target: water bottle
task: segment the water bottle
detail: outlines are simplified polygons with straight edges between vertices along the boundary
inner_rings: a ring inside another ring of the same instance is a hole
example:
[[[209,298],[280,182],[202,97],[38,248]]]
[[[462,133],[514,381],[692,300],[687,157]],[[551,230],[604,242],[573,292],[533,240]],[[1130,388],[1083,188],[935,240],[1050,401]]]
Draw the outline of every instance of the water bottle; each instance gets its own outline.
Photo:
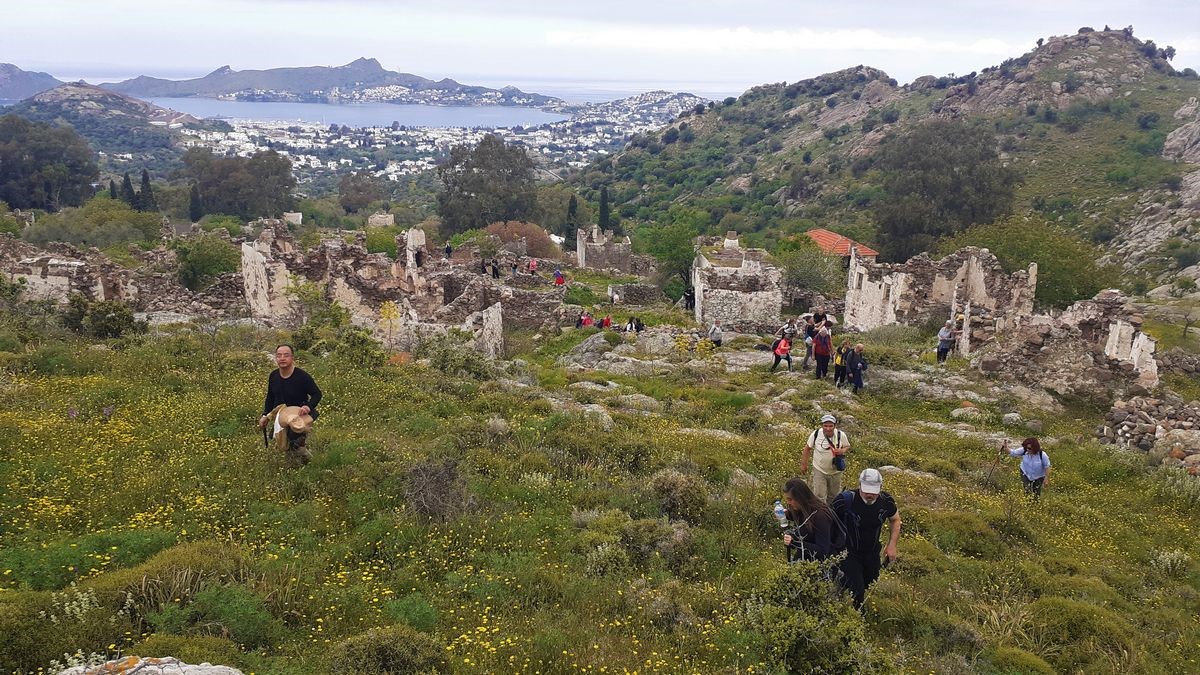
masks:
[[[780,500],[776,500],[774,507],[774,514],[781,528],[786,528],[788,524],[787,514],[785,509]]]

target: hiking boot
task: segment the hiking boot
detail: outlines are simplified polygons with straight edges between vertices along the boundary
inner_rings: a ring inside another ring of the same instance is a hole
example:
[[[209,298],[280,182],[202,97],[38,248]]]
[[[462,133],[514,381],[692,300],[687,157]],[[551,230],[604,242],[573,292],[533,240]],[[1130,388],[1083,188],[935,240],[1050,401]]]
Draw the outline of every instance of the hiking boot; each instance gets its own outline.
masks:
[[[290,466],[301,466],[305,465],[310,461],[312,457],[311,453],[307,447],[307,434],[294,434],[289,429],[288,436],[289,440],[286,454],[286,458]]]

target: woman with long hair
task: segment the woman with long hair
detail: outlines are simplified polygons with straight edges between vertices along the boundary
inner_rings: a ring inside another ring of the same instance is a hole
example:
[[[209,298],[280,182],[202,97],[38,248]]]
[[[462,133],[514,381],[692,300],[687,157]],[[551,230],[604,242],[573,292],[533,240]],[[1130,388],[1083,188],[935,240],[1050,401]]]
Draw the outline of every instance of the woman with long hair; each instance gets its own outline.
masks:
[[[1048,484],[1051,465],[1050,459],[1047,453],[1043,451],[1037,438],[1029,437],[1024,440],[1019,449],[1009,449],[1006,441],[1001,449],[1002,455],[1007,449],[1008,455],[1021,458],[1020,472],[1023,486],[1025,493],[1036,499],[1040,497],[1043,487]]]
[[[836,517],[828,505],[814,494],[803,477],[792,477],[785,485],[783,491],[788,520],[795,525],[784,534],[784,543],[787,548],[789,561],[802,560],[823,560],[834,554],[834,528],[839,527],[836,523]]]

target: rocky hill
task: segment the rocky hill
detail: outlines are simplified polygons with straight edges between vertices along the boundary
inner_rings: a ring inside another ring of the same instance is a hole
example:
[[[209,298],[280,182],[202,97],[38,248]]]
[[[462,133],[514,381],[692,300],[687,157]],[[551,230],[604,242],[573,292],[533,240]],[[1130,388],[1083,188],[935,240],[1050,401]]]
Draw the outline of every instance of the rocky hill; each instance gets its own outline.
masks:
[[[177,158],[178,128],[206,124],[189,115],[157,106],[122,94],[84,83],[64,84],[21,101],[4,111],[37,121],[69,125],[106,158],[119,161],[123,155],[138,155],[138,167],[147,165],[146,159],[166,161]]]
[[[102,86],[117,92],[140,97],[203,97],[253,101],[304,101],[308,102],[379,101],[410,103],[456,101],[468,104],[529,105],[539,106],[558,103],[558,99],[509,87],[497,89],[462,84],[452,79],[433,80],[412,74],[388,71],[375,59],[361,58],[342,66],[336,67],[316,66],[237,71],[225,65],[201,78],[177,81],[143,76]]]
[[[42,72],[25,71],[12,64],[0,63],[0,100],[16,100],[23,99],[61,84],[63,83],[50,75]]]
[[[1002,159],[1025,176],[1017,195],[1017,212],[1042,214],[1068,231],[1107,247],[1113,261],[1135,267],[1155,284],[1175,274],[1181,266],[1177,250],[1190,246],[1197,234],[1193,219],[1200,215],[1200,175],[1195,169],[1200,123],[1194,125],[1200,81],[1190,69],[1177,73],[1168,62],[1175,50],[1133,37],[1131,30],[1080,30],[1077,34],[1039,40],[1036,49],[982,71],[961,76],[924,76],[902,86],[880,69],[858,66],[800,82],[762,85],[703,110],[684,114],[670,128],[637,137],[619,155],[599,159],[574,179],[593,200],[601,185],[608,185],[616,211],[625,220],[662,220],[674,204],[704,211],[710,233],[736,229],[763,243],[819,224],[869,243],[875,235],[872,203],[882,195],[879,177],[873,170],[874,152],[885,138],[934,117],[961,119],[994,130]]]

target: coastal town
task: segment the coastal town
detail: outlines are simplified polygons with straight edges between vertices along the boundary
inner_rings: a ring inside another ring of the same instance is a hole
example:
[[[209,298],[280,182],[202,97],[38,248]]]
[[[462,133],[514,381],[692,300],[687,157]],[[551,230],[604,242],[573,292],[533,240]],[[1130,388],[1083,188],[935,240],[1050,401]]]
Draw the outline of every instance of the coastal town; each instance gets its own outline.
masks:
[[[378,177],[393,180],[434,169],[438,160],[455,145],[474,145],[487,133],[499,134],[506,142],[524,146],[542,167],[581,167],[597,155],[612,152],[635,134],[660,128],[684,112],[709,103],[706,99],[691,94],[656,91],[604,103],[574,106],[564,111],[572,116],[567,120],[534,126],[487,127],[410,127],[394,123],[386,127],[353,127],[302,122],[229,119],[228,126],[213,130],[181,128],[187,146],[209,148],[218,153],[248,156],[269,148],[289,157],[299,180],[303,180],[367,169]]]

